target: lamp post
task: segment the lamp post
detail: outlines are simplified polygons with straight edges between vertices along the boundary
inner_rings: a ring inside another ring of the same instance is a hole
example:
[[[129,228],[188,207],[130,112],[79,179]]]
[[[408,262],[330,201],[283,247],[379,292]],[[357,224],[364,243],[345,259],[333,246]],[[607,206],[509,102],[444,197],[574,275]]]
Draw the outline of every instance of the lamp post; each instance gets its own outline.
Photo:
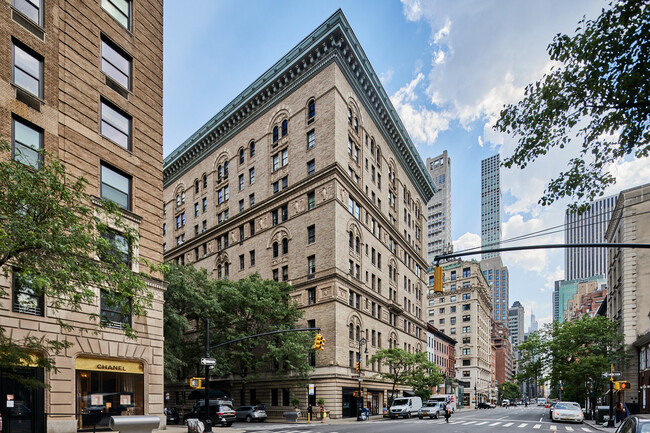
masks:
[[[358,369],[358,385],[357,408],[357,421],[361,421],[361,411],[363,404],[363,399],[361,393],[361,384],[362,380],[361,371],[361,347],[365,345],[364,355],[368,353],[367,342],[366,338],[361,338],[359,341],[359,345],[358,360],[357,360],[359,368]]]

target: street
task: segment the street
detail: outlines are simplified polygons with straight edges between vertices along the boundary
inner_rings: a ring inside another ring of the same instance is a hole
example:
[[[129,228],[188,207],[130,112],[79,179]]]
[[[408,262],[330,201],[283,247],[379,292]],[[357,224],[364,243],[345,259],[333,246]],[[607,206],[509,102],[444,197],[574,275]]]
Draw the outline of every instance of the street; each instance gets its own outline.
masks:
[[[407,432],[411,433],[438,431],[443,432],[456,433],[521,432],[552,432],[556,433],[571,432],[581,433],[586,432],[597,432],[594,428],[585,424],[551,423],[548,416],[548,410],[541,407],[515,407],[506,409],[502,408],[461,412],[453,415],[449,423],[445,423],[444,418],[433,420],[428,419],[420,420],[416,418],[393,420],[374,420],[363,422],[355,422],[351,420],[349,423],[333,422],[329,424],[300,424],[292,425],[272,423],[265,423],[261,425],[245,425],[237,422],[233,427],[239,430],[254,433],[298,433],[302,432],[343,433],[369,432],[378,433]],[[219,429],[215,427],[214,432],[218,433]]]

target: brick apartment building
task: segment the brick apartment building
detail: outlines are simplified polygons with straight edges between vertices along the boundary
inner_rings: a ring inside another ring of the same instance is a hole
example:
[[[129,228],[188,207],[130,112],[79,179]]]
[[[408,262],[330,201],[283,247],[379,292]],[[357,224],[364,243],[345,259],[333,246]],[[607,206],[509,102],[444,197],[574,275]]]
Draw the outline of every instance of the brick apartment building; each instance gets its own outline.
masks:
[[[227,385],[236,405],[261,400],[270,412],[290,409],[288,400],[278,395],[300,397],[302,407],[322,397],[335,418],[356,415],[357,400],[353,395],[359,384],[354,365],[359,359],[363,376],[364,406],[379,414],[391,385],[374,377],[380,366],[368,362],[369,357],[382,348],[398,347],[411,352],[426,351],[426,329],[422,309],[427,264],[423,233],[426,222],[426,205],[435,189],[418,154],[342,12],[338,11],[170,154],[164,161],[164,259],[207,269],[215,278],[242,279],[253,273],[293,285],[293,299],[304,312],[305,325],[320,327],[327,341],[326,350],[317,353],[310,383],[315,384],[315,395],[308,397],[307,386],[271,377],[245,386],[249,393],[242,395],[236,377]],[[369,354],[365,355],[359,341],[365,337]]]
[[[509,339],[509,331],[507,326],[500,322],[492,321],[491,339],[495,352],[495,380],[497,385],[503,383],[512,379],[513,363],[513,355],[512,346]]]
[[[86,192],[92,196],[112,199],[122,207],[124,217],[140,234],[139,244],[129,252],[133,271],[138,272],[138,257],[156,264],[162,261],[161,203],[162,191],[162,1],[103,0],[83,1],[4,0],[0,5],[0,137],[11,143],[12,153],[0,157],[12,157],[37,169],[40,164],[38,150],[59,157],[72,177],[83,176],[88,181]],[[89,320],[88,313],[109,314],[100,304],[97,288],[97,305],[85,305],[80,313],[53,309],[49,297],[35,297],[29,288],[19,284],[9,271],[9,278],[0,277],[0,283],[10,296],[0,300],[0,323],[7,335],[17,341],[26,336],[68,339],[73,345],[54,358],[58,372],[25,365],[24,375],[44,382],[49,388],[32,391],[0,374],[0,412],[4,421],[3,430],[23,433],[68,432],[92,428],[95,423],[105,426],[110,415],[133,414],[163,415],[163,358],[162,311],[164,285],[159,279],[147,278],[148,290],[154,294],[153,306],[146,317],[130,317],[131,323],[138,335],[136,340],[127,339],[121,329],[99,328],[97,321]],[[76,328],[75,332],[63,331],[57,322],[59,316]]]

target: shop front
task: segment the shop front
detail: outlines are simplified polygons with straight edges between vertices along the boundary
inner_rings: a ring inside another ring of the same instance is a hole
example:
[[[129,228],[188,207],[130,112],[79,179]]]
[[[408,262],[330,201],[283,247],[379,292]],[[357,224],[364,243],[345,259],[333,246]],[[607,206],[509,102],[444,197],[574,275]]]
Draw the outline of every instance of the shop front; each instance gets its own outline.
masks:
[[[98,428],[107,428],[111,416],[144,415],[144,367],[142,362],[123,360],[82,357],[78,357],[75,362],[76,400],[78,430],[92,430]]]
[[[342,418],[351,417],[356,417],[357,415],[358,399],[356,395],[358,388],[347,388],[343,387],[342,390]]]
[[[375,390],[369,389],[367,392],[367,396],[364,396],[364,404],[369,410],[370,415],[378,415],[383,413],[384,401],[384,392],[381,390]]]
[[[41,433],[45,432],[44,401],[44,387],[35,388],[26,386],[28,381],[35,380],[40,383],[44,383],[44,368],[28,367],[15,371],[11,375],[0,372],[0,414],[2,418],[2,433]]]

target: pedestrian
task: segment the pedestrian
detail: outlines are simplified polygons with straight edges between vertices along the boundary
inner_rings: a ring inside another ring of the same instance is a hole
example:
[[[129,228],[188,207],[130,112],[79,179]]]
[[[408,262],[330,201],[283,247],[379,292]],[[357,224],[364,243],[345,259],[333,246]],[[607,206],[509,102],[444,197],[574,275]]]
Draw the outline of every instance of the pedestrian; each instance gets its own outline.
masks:
[[[321,419],[321,423],[324,423],[324,420],[326,416],[326,411],[323,404],[322,406],[321,404],[319,411],[320,411]]]
[[[444,408],[445,412],[445,419],[448,424],[449,420],[449,419],[451,415],[451,405],[449,401],[447,401]]]
[[[626,417],[627,416],[625,408],[622,402],[618,402],[615,408],[615,419],[617,423],[619,423],[623,421]]]
[[[310,404],[309,402],[307,410],[308,414],[308,423],[310,423],[313,417],[313,410],[311,402]]]

